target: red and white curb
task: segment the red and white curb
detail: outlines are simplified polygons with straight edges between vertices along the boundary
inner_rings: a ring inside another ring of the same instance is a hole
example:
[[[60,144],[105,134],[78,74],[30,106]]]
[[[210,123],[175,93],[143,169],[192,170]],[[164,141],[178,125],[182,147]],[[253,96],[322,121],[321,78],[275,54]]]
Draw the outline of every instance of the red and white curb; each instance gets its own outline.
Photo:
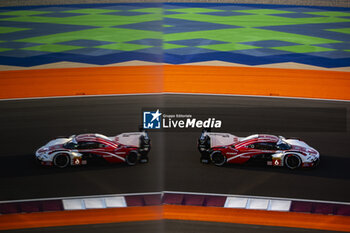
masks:
[[[124,197],[120,196],[121,197],[116,197],[96,198],[96,197],[80,199],[68,199],[62,200],[63,204],[63,208],[66,210],[72,210],[91,209],[110,208],[127,207],[127,204]]]
[[[30,213],[35,212],[62,211],[112,208],[120,208],[138,206],[182,205],[189,206],[202,206],[228,208],[258,210],[292,212],[298,212],[316,214],[350,216],[350,203],[346,202],[338,202],[282,198],[254,196],[218,194],[165,191],[163,192],[135,193],[126,194],[106,195],[71,197],[41,199],[22,200],[10,201],[0,201],[0,214]]]
[[[290,210],[291,202],[293,201],[287,200],[279,200],[267,199],[259,198],[237,197],[227,197],[224,207],[227,208],[233,208],[252,209],[261,210],[282,211],[288,211]]]

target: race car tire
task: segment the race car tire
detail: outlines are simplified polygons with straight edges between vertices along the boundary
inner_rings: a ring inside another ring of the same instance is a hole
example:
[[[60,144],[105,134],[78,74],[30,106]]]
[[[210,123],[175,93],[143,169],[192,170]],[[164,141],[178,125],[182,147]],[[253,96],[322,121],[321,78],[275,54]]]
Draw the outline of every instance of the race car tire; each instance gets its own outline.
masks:
[[[315,163],[314,161],[314,164],[312,168],[316,169],[317,168],[318,168],[320,163],[320,159],[319,157],[316,161]]]
[[[300,167],[302,163],[301,159],[298,155],[294,154],[287,154],[284,159],[284,162],[286,166],[290,169],[296,169]]]
[[[205,164],[209,164],[210,162],[210,158],[209,158],[206,156],[201,156],[200,161],[201,163]]]
[[[216,166],[220,166],[224,165],[226,161],[226,157],[219,151],[216,151],[212,152],[210,156],[211,160]]]
[[[125,161],[129,166],[133,166],[136,165],[138,159],[138,155],[137,151],[130,151],[126,156]]]
[[[70,156],[68,154],[64,153],[60,153],[56,155],[55,156],[53,160],[53,165],[56,167],[60,168],[64,168],[68,166],[69,164],[70,166]]]
[[[148,156],[144,155],[141,155],[140,159],[139,160],[140,163],[148,163],[149,161],[149,160]]]

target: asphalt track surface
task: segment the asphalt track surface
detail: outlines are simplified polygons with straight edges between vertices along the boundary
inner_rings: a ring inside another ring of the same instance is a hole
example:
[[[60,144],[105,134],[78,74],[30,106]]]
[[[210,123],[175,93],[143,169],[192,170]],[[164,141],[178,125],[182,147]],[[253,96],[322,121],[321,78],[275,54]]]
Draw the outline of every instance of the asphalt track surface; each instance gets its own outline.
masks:
[[[64,98],[0,101],[0,139],[2,147],[0,155],[0,200],[13,200],[39,198],[75,196],[163,191],[203,192],[282,197],[350,202],[350,154],[348,150],[350,136],[348,127],[344,126],[344,118],[348,126],[350,102],[337,101],[303,100],[276,98],[266,98],[223,96],[177,95],[164,95],[92,97],[78,98]],[[204,107],[212,110],[215,115],[215,109],[240,109],[236,107],[249,107],[249,121],[246,121],[245,110],[233,115],[220,114],[224,121],[222,131],[231,132],[242,137],[259,131],[242,131],[244,127],[240,128],[241,132],[235,130],[238,121],[247,126],[253,121],[255,129],[269,129],[274,134],[301,138],[320,151],[322,158],[320,166],[316,169],[304,169],[292,171],[285,168],[268,167],[261,165],[231,165],[223,167],[217,167],[211,164],[207,165],[199,163],[199,154],[196,148],[196,140],[201,130],[191,131],[151,131],[152,149],[149,163],[131,167],[121,164],[110,165],[102,164],[95,164],[82,167],[73,167],[65,169],[45,168],[36,166],[33,160],[33,154],[36,149],[57,136],[91,132],[97,132],[112,136],[122,132],[136,131],[141,120],[141,109],[145,107],[161,108],[162,106],[189,109],[196,107]],[[298,110],[312,108],[330,109],[327,111],[316,111],[316,115],[309,111],[305,111],[305,121],[301,120]],[[264,117],[258,112],[251,114],[252,109],[264,109],[275,108],[275,113]],[[345,109],[344,116],[335,117],[328,112],[335,108]],[[296,132],[290,127],[279,132],[277,127],[289,123],[296,124]],[[289,112],[286,119],[281,118],[281,107],[289,107],[294,110]],[[327,118],[335,124],[324,125]],[[227,120],[232,116],[233,121]]]
[[[15,230],[7,230],[1,232],[16,233],[24,232],[29,233],[33,232],[52,233],[58,233],[73,232],[78,233],[82,232],[87,233],[93,233],[102,232],[106,233],[115,232],[121,232],[126,233],[130,232],[135,233],[152,233],[156,232],[177,233],[207,232],[230,233],[228,232],[245,233],[290,233],[294,232],[301,233],[330,233],[334,231],[315,230],[311,229],[291,228],[267,226],[246,225],[240,224],[217,223],[211,222],[188,221],[172,220],[164,220],[160,221],[135,222],[127,223],[118,223],[108,224],[88,225],[70,226],[60,227],[38,228]]]

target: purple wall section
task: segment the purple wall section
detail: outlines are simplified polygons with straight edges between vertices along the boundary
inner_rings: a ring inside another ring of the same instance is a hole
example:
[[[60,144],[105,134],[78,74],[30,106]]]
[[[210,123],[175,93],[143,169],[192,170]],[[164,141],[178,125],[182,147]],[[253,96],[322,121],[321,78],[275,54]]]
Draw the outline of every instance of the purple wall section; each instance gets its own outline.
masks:
[[[162,195],[160,194],[130,195],[124,196],[128,207],[137,206],[168,205],[182,205],[201,206],[224,207],[227,196],[195,194],[173,193],[166,192]],[[54,211],[60,211],[64,210],[63,204],[62,200],[46,200],[42,201],[33,201],[0,203],[0,214],[27,213]],[[318,214],[331,215],[337,215],[350,216],[350,205],[348,204],[325,203],[304,201],[297,201],[293,200],[289,211],[294,212]]]
[[[162,203],[165,204],[182,205],[184,204],[184,194],[165,193],[163,196],[163,198]]]
[[[127,206],[131,207],[132,206],[146,206],[157,205],[161,205],[161,194],[151,194],[147,195],[135,195],[125,196],[125,201],[126,199]]]
[[[133,195],[131,196],[126,196],[125,199],[128,207],[129,205],[129,207],[136,206],[144,206],[145,204],[145,202],[142,195]]]
[[[219,207],[223,207],[224,206],[226,201],[226,197],[222,196],[206,196],[205,201],[205,206]]]
[[[4,203],[0,203],[0,214],[23,213],[41,212],[52,211],[60,211],[64,210],[63,205],[61,200],[48,200],[46,201],[34,201],[20,202]]]
[[[203,206],[224,207],[225,202],[227,197],[223,196],[216,196],[206,195],[186,194],[166,193],[164,193],[162,203],[165,204],[184,205]]]
[[[145,195],[143,196],[145,203],[145,205],[161,205],[161,194],[156,194],[154,195]]]
[[[329,203],[308,202],[304,201],[292,201],[290,211],[293,212],[313,213],[317,214],[334,215],[341,215],[350,216],[350,205],[346,205]]]

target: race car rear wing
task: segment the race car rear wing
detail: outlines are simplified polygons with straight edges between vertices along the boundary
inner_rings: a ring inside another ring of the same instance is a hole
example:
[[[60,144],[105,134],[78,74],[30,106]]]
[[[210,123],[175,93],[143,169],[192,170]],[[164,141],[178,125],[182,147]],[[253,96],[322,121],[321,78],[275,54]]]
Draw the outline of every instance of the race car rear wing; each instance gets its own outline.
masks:
[[[203,129],[201,134],[198,140],[198,150],[201,152],[206,151],[210,149],[210,137],[206,134],[211,131],[209,130],[211,129],[205,129],[207,128]]]
[[[210,161],[210,155],[211,145],[210,140],[211,140],[207,133],[211,131],[210,128],[204,128],[199,138],[198,139],[197,147],[200,153],[201,153],[201,157],[200,159],[202,163],[209,163]]]
[[[139,149],[141,153],[148,153],[150,151],[151,147],[150,141],[151,141],[149,136],[147,130],[144,129],[142,125],[139,125],[138,129],[140,133],[141,131],[142,133],[142,135],[140,137],[140,147]]]

